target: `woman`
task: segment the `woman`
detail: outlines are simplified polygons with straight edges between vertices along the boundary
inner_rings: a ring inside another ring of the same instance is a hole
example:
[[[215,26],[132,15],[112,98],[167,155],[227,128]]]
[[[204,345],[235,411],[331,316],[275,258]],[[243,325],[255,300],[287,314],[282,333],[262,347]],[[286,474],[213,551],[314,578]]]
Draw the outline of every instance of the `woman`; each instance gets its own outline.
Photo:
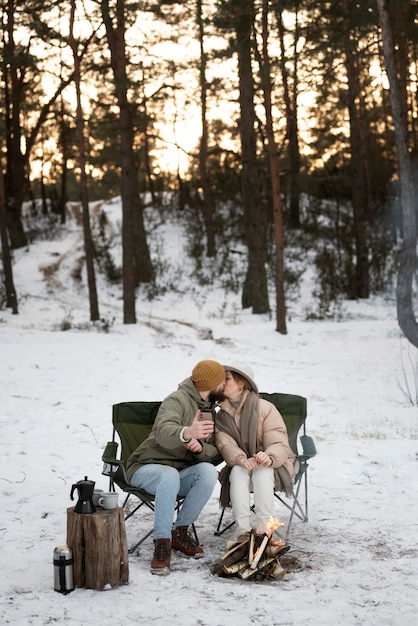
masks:
[[[283,491],[291,495],[293,481],[299,469],[299,464],[289,444],[286,426],[281,415],[273,404],[259,396],[252,369],[247,364],[237,363],[233,365],[225,365],[226,377],[224,392],[224,398],[216,415],[215,434],[215,443],[226,464],[220,474],[221,488],[221,507],[232,506],[233,517],[236,523],[236,540],[241,539],[243,535],[251,530],[251,508],[250,493],[253,492],[257,525],[256,530],[257,534],[265,533],[272,514],[274,501],[274,491]]]

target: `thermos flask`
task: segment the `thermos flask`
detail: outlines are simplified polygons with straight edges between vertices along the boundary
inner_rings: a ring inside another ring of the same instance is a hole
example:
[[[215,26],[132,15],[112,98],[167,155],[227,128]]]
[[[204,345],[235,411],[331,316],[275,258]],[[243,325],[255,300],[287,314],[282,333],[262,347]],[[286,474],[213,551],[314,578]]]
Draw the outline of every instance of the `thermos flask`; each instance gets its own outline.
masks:
[[[67,545],[63,545],[61,546],[57,546],[54,550],[53,558],[54,570],[54,589],[60,593],[67,594],[74,590],[73,567],[73,560],[72,549]]]

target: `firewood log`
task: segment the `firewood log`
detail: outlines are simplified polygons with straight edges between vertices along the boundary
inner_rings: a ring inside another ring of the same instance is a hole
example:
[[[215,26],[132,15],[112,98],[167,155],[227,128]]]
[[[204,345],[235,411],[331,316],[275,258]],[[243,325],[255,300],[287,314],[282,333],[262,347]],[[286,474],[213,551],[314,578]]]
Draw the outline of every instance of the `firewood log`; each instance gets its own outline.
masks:
[[[221,557],[222,562],[227,566],[228,566],[234,563],[242,560],[247,557],[248,551],[248,541],[243,544],[239,545],[232,550],[229,551]]]
[[[247,567],[248,565],[247,561],[240,561],[227,566],[225,564],[223,569],[225,573],[229,575],[233,575],[239,572]]]
[[[277,556],[286,552],[290,549],[290,546],[283,541],[279,544],[274,544],[270,543],[266,548],[264,553],[268,556]]]
[[[256,576],[258,570],[247,567],[245,569],[238,572],[238,576],[243,580],[248,580]]]

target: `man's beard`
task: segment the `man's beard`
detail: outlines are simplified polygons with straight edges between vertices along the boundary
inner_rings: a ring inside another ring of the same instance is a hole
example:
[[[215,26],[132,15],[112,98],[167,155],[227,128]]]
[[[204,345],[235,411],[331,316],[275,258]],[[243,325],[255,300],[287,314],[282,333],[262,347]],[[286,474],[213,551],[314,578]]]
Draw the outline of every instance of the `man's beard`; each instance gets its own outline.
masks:
[[[210,391],[208,399],[212,404],[214,404],[223,400],[224,400],[224,398],[223,391],[218,390],[214,390]]]

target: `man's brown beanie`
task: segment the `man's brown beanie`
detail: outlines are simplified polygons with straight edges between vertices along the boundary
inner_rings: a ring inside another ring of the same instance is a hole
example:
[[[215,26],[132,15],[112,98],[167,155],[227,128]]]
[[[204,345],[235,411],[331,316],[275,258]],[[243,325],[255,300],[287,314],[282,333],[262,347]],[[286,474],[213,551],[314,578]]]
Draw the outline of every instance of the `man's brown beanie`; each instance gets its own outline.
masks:
[[[221,364],[213,360],[203,360],[196,364],[196,365],[193,369],[191,378],[196,387],[200,391],[209,391],[214,389],[224,381],[225,377],[225,370]]]

